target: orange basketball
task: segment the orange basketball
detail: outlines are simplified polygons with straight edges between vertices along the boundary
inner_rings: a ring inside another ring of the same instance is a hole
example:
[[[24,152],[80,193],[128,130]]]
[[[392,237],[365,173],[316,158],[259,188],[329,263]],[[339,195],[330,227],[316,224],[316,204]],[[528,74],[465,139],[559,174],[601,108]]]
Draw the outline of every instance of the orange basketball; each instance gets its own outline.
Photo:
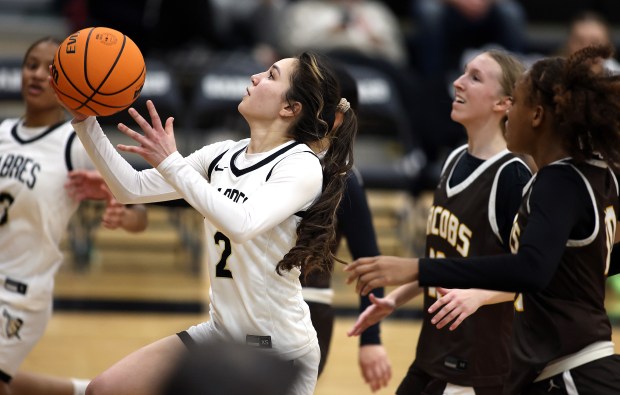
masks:
[[[145,63],[141,52],[135,43],[121,32],[105,27],[90,27],[78,31],[72,34],[61,43],[54,57],[51,72],[53,86],[62,102],[69,108],[85,115],[105,116],[114,114],[129,107],[139,96],[145,80],[146,72]]]

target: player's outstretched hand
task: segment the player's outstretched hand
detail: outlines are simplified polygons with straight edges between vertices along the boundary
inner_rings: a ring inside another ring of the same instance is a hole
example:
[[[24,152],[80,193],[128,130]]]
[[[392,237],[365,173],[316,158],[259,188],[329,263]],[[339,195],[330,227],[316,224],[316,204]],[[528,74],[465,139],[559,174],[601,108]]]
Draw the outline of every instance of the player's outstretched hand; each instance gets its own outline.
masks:
[[[358,359],[361,373],[365,381],[370,387],[372,392],[375,392],[388,385],[392,375],[391,364],[389,360],[384,346],[380,344],[368,344],[366,345],[362,345],[359,349]]]
[[[396,306],[394,302],[388,298],[376,298],[373,293],[369,294],[369,299],[372,304],[365,309],[360,315],[354,325],[347,333],[348,336],[358,336],[369,327],[379,322],[391,314],[395,310]]]
[[[372,289],[389,285],[400,285],[418,280],[418,258],[404,258],[392,256],[377,256],[375,257],[359,258],[345,267],[344,271],[349,272],[345,283],[349,284],[356,280],[356,291],[362,295],[368,294]]]
[[[68,179],[64,186],[66,189],[68,194],[76,201],[82,201],[87,199],[98,200],[109,200],[112,198],[112,194],[99,172],[95,170],[74,170],[69,172]]]
[[[127,215],[128,208],[114,199],[110,199],[107,203],[104,212],[102,216],[102,224],[105,228],[113,230],[123,227],[124,220]]]
[[[152,101],[148,100],[146,104],[151,122],[150,123],[139,114],[133,107],[128,110],[130,115],[142,130],[144,134],[138,133],[121,122],[118,126],[118,130],[140,144],[139,146],[131,146],[120,144],[117,147],[119,150],[137,154],[144,158],[151,166],[156,167],[166,158],[177,150],[175,141],[173,124],[174,118],[170,117],[167,119],[164,127]]]
[[[439,287],[435,289],[442,296],[427,310],[431,314],[436,313],[430,322],[440,329],[451,323],[449,329],[454,330],[468,317],[477,311],[479,307],[484,305],[514,301],[515,294],[513,293],[481,289],[447,289]]]
[[[485,301],[484,295],[479,289],[447,289],[439,287],[435,289],[441,296],[434,304],[429,307],[428,312],[431,314],[436,313],[430,322],[440,329],[451,323],[448,330],[453,331],[468,317],[477,311],[479,307],[483,305]]]

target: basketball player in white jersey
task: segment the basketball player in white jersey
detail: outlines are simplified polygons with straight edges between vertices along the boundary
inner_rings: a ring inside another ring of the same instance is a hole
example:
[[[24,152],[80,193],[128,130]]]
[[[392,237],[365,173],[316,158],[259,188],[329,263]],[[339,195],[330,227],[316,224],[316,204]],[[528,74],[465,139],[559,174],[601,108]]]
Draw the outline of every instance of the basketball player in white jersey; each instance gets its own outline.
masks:
[[[64,187],[71,169],[90,169],[94,168],[48,83],[48,68],[60,42],[49,37],[35,42],[27,51],[22,65],[22,94],[25,105],[25,115],[20,118],[4,120],[0,125],[0,252],[0,383],[0,394],[82,394],[86,383],[16,371],[43,334],[52,312],[54,276],[63,259],[59,244],[71,217],[80,204]],[[145,225],[146,219],[143,209],[135,220]]]
[[[274,353],[299,367],[299,379],[294,383],[292,393],[298,395],[312,395],[315,389],[320,353],[315,330],[312,325],[308,306],[303,300],[299,277],[301,268],[307,273],[315,266],[321,269],[330,267],[333,259],[331,248],[335,240],[335,213],[343,191],[345,176],[352,166],[352,144],[357,128],[356,116],[340,97],[337,79],[323,58],[306,52],[300,57],[283,59],[275,63],[266,71],[253,75],[238,108],[250,127],[250,138],[239,141],[225,141],[209,145],[184,158],[177,152],[173,131],[173,117],[162,123],[152,102],[147,102],[151,123],[147,121],[132,108],[128,111],[145,134],[140,134],[120,123],[119,130],[138,142],[138,146],[119,146],[120,150],[139,154],[155,168],[138,172],[114,149],[94,118],[75,114],[73,124],[87,150],[116,197],[123,203],[139,203],[184,198],[205,217],[206,249],[211,287],[210,320],[147,346],[130,355],[93,380],[87,389],[89,393],[123,395],[154,394],[181,353],[193,343],[218,340],[242,343]],[[308,145],[321,141],[327,136],[329,146],[321,163]]]

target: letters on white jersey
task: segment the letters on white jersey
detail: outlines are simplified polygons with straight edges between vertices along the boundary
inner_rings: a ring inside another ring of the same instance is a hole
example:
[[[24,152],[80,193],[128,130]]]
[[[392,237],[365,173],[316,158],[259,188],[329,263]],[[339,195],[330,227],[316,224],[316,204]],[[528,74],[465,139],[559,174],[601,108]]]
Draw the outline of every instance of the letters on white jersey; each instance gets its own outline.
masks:
[[[205,250],[208,255],[209,271],[211,282],[211,319],[216,331],[225,338],[269,348],[288,358],[294,358],[316,344],[316,333],[312,326],[307,305],[303,300],[298,269],[278,275],[275,269],[278,262],[295,245],[296,229],[301,213],[291,213],[287,219],[271,229],[243,243],[236,243],[212,224],[205,220],[206,238]],[[244,154],[249,141],[245,140],[233,144],[210,164],[208,176],[211,184],[221,193],[238,204],[243,204],[252,198],[252,194],[268,182],[275,165],[290,166],[285,160],[292,155],[314,155],[307,146],[293,142],[287,143],[261,156],[252,158]],[[273,196],[273,204],[278,206],[278,196]]]
[[[0,276],[3,298],[12,303],[26,303],[31,307],[48,305],[52,295],[53,277],[63,259],[58,245],[72,215],[79,205],[67,195],[64,187],[69,169],[75,159],[76,152],[81,152],[82,157],[76,162],[85,163],[86,154],[77,138],[70,123],[66,122],[37,130],[25,130],[19,119],[8,119],[0,124],[0,252]]]

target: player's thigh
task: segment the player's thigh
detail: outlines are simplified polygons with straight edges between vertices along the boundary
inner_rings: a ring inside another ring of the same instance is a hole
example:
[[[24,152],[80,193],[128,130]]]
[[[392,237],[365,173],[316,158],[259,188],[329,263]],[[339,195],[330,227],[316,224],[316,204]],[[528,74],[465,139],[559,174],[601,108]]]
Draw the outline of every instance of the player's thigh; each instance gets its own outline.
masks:
[[[321,354],[321,361],[319,367],[319,376],[322,372],[323,368],[326,364],[329,353],[333,331],[334,321],[334,310],[331,305],[323,303],[311,302],[307,302],[310,310],[312,323],[317,333]]]
[[[620,355],[613,355],[596,360],[539,382],[531,384],[523,393],[525,395],[541,395],[545,394],[568,395],[578,394],[581,395],[613,395],[620,394]]]
[[[620,355],[612,355],[591,362],[571,370],[570,372],[576,388],[579,394],[592,394],[603,395],[620,394]]]
[[[318,345],[309,352],[293,361],[298,370],[297,375],[297,379],[293,384],[290,394],[293,395],[313,395],[316,386],[318,375],[318,369],[320,358],[320,352]]]
[[[43,335],[51,317],[52,311],[51,303],[42,309],[36,310],[27,309],[22,307],[7,303],[0,302],[0,379],[6,381],[16,374],[19,367]]]
[[[414,360],[409,368],[405,376],[397,389],[396,394],[399,395],[425,395],[427,387],[429,386],[434,379],[424,371],[418,368]],[[445,386],[445,385],[436,393],[441,394]]]
[[[144,347],[132,353],[125,357],[91,381],[88,388],[87,394],[106,395],[150,395],[159,392],[161,387],[173,370],[180,358],[187,349],[179,337],[175,334],[159,340]]]

